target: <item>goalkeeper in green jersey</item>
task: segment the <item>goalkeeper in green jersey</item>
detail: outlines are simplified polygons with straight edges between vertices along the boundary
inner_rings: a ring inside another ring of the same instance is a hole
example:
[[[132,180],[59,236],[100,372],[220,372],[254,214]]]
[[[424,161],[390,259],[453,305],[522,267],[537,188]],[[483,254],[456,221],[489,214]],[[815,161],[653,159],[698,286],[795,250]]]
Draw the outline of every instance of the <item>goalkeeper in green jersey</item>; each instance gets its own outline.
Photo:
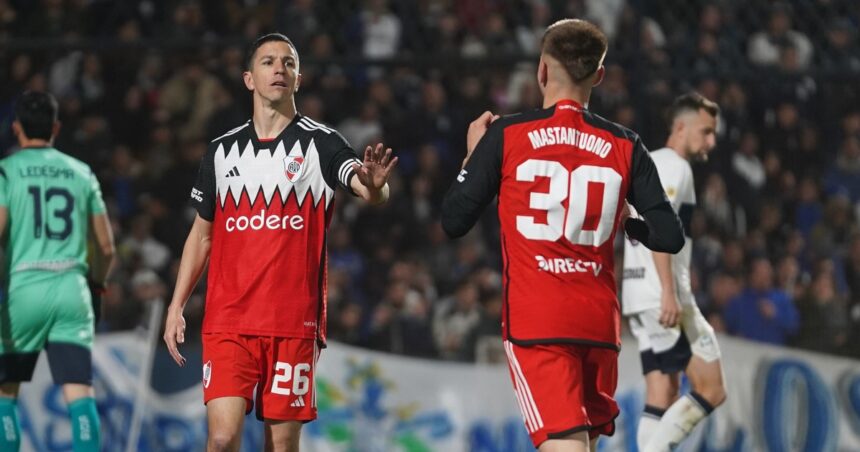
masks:
[[[95,317],[100,309],[100,298],[115,253],[111,228],[97,179],[88,165],[53,148],[52,142],[59,129],[57,101],[48,93],[27,92],[17,102],[13,129],[22,150],[0,161],[0,235],[5,245],[5,295],[0,303],[0,444],[1,451],[17,451],[20,446],[20,429],[16,412],[16,401],[20,383],[31,380],[40,351],[46,350],[54,383],[61,384],[69,410],[75,451],[99,451],[100,429],[92,385],[92,349]],[[88,241],[94,251],[88,256]]]

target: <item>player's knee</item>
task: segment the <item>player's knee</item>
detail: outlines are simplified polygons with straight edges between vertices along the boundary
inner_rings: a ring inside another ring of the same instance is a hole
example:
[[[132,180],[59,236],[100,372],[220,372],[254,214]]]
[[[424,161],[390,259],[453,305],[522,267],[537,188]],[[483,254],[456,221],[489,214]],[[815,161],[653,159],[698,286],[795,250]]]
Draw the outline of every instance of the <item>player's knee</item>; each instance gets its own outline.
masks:
[[[267,444],[265,448],[266,452],[299,452],[299,445],[298,441],[292,442],[293,441],[286,443],[277,443]]]
[[[231,452],[239,450],[240,440],[240,433],[232,431],[210,431],[208,439],[207,448],[207,452]]]
[[[301,430],[301,424],[297,423],[288,423],[282,424],[277,428],[267,428],[265,435],[265,450],[268,452],[299,452],[299,441]]]
[[[712,406],[716,407],[724,403],[727,397],[725,389],[722,383],[717,383],[714,387],[710,392],[708,399]]]
[[[716,382],[706,386],[696,392],[707,401],[711,406],[715,408],[725,402],[727,395],[722,382]]]

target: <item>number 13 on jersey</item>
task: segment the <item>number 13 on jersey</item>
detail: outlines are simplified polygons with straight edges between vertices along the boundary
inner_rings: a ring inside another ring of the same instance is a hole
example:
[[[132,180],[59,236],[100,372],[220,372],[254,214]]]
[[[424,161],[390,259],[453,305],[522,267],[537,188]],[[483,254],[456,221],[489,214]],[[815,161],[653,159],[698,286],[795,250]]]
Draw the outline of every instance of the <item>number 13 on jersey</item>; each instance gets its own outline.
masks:
[[[563,236],[573,244],[598,247],[607,241],[612,234],[622,183],[622,176],[612,168],[589,165],[580,166],[570,172],[559,162],[547,160],[531,159],[524,162],[517,167],[516,176],[517,181],[534,182],[537,177],[549,178],[549,191],[545,193],[533,192],[529,194],[529,208],[546,212],[546,223],[538,223],[533,216],[517,215],[516,222],[518,231],[525,237],[532,240],[556,241]],[[567,210],[563,203],[567,200]]]

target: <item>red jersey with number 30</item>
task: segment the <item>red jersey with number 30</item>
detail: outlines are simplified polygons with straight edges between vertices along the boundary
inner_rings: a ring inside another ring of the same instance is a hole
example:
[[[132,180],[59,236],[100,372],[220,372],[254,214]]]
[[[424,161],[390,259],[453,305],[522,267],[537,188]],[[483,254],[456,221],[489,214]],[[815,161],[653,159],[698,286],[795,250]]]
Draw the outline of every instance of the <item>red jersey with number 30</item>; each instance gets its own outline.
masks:
[[[625,197],[638,209],[648,209],[666,200],[656,169],[639,137],[631,131],[591,113],[574,101],[565,100],[549,108],[502,118],[491,125],[447,196],[445,210],[465,209],[462,215],[469,216],[472,210],[481,209],[498,193],[504,278],[503,328],[505,338],[520,345],[567,342],[616,348],[620,346],[620,310],[616,292],[613,243]]]

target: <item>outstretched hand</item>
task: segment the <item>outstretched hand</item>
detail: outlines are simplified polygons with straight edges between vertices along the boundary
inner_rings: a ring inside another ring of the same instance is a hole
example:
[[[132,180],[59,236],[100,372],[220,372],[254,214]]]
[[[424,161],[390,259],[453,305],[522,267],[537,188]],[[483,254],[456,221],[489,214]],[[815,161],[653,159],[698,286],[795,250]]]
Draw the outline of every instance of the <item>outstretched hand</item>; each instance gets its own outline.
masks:
[[[375,192],[381,190],[387,182],[393,169],[397,165],[398,157],[392,157],[392,151],[390,147],[383,150],[383,143],[378,143],[375,148],[368,146],[365,150],[363,164],[361,165],[355,163],[352,167],[360,183],[370,191]]]

